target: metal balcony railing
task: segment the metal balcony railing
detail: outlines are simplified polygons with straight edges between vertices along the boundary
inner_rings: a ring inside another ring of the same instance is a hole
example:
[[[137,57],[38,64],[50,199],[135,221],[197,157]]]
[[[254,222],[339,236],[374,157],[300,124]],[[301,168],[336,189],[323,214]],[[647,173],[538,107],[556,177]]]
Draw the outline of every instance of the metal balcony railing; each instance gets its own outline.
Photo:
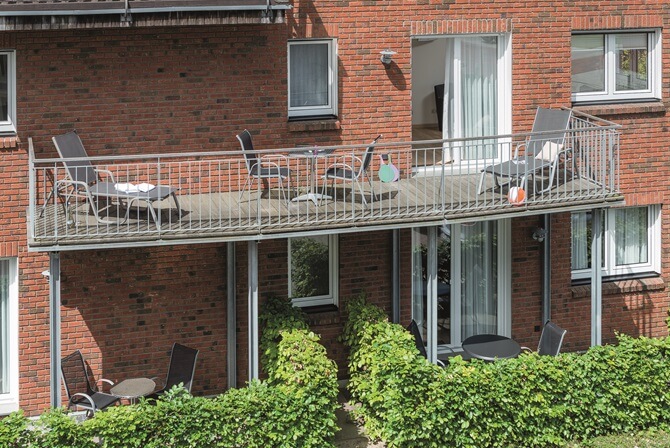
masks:
[[[495,135],[478,138],[408,142],[386,142],[382,139],[375,143],[367,170],[361,171],[368,145],[306,147],[256,151],[260,172],[270,174],[277,170],[286,176],[264,179],[253,176],[242,151],[111,157],[90,157],[79,162],[90,163],[100,170],[104,179],[124,187],[172,186],[179,189],[176,196],[178,203],[172,197],[152,203],[154,214],[142,199],[129,200],[127,194],[105,197],[87,196],[82,185],[69,184],[63,158],[36,158],[30,141],[29,245],[39,248],[118,245],[125,242],[217,238],[221,240],[248,239],[272,233],[286,233],[368,226],[400,226],[440,220],[464,220],[544,211],[549,212],[568,207],[587,206],[622,200],[618,191],[619,125],[590,116],[574,113],[562,146],[550,148],[542,157],[553,158],[551,166],[531,171],[532,164],[519,164],[513,176],[496,179],[482,169],[522,155],[528,138],[542,141],[542,134]]]

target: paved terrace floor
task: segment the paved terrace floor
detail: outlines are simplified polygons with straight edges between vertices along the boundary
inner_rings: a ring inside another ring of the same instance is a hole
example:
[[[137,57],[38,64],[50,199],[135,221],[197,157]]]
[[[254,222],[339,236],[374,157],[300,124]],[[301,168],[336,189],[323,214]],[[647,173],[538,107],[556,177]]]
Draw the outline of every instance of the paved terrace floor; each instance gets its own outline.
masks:
[[[111,224],[98,223],[84,201],[70,206],[70,225],[66,223],[65,213],[61,204],[51,203],[43,207],[39,202],[35,209],[35,217],[29,225],[34,226],[34,235],[29,239],[30,249],[40,250],[78,248],[88,246],[112,244],[117,246],[140,241],[147,243],[183,240],[228,241],[280,234],[307,232],[318,229],[359,228],[371,226],[392,228],[419,222],[437,222],[441,220],[475,220],[485,216],[489,219],[494,215],[500,218],[606,206],[623,200],[621,193],[608,191],[598,184],[583,178],[565,179],[548,192],[530,193],[523,205],[509,204],[506,187],[494,189],[491,176],[486,179],[487,189],[481,194],[477,193],[479,174],[446,176],[442,183],[439,176],[417,176],[391,183],[373,182],[372,191],[368,184],[363,185],[368,206],[363,203],[361,195],[349,183],[337,184],[334,190],[326,190],[333,198],[316,204],[311,201],[285,201],[276,186],[268,191],[253,190],[240,196],[240,192],[196,194],[180,191],[178,197],[181,207],[181,216],[177,216],[175,204],[170,198],[153,205],[161,216],[160,232],[144,207],[135,207],[129,211],[129,219],[123,223],[124,209],[115,204],[104,211]],[[298,192],[289,192],[290,197],[294,198]]]

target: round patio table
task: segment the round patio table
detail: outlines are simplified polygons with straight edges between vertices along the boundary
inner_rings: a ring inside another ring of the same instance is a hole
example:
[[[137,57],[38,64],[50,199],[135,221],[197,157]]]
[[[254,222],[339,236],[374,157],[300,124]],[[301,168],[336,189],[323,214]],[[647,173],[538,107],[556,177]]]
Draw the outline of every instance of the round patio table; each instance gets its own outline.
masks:
[[[130,378],[122,381],[111,388],[110,393],[117,397],[127,399],[133,404],[137,398],[145,396],[151,393],[155,390],[156,385],[154,381],[148,378]]]
[[[481,334],[468,337],[462,343],[462,349],[472,357],[488,361],[494,361],[499,359],[514,358],[520,354],[521,348],[519,344],[510,338],[504,336],[491,334]]]

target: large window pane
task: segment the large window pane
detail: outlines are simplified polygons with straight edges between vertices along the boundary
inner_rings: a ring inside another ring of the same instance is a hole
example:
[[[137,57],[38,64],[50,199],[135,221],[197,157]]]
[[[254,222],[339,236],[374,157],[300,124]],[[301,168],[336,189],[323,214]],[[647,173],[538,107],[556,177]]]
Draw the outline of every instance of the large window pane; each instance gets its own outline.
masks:
[[[330,265],[330,251],[329,236],[313,236],[309,237],[292,238],[289,240],[290,254],[290,269],[289,278],[291,298],[303,298],[322,297],[330,295],[330,276],[331,272]]]
[[[498,326],[497,315],[497,271],[497,221],[484,221],[461,226],[461,307],[462,317],[461,336],[463,340],[472,335],[488,333],[496,334]]]
[[[644,263],[648,263],[648,214],[646,208],[626,208],[616,210],[615,215],[616,223],[614,228],[616,244],[616,266]]]
[[[573,35],[572,40],[572,93],[595,92],[600,92],[605,91],[605,48],[604,35]]]
[[[9,312],[9,260],[0,260],[0,394],[4,394],[9,393],[10,389],[9,378]]]
[[[627,34],[617,35],[615,39],[615,46],[617,66],[616,69],[616,91],[639,90],[645,90],[649,88],[648,69],[647,33],[641,34]]]
[[[327,106],[329,102],[329,47],[327,43],[294,44],[290,48],[290,71],[289,75],[290,83],[290,97],[289,102],[291,107]]]
[[[9,88],[10,84],[9,61],[9,56],[6,54],[0,54],[0,121],[9,121]]]

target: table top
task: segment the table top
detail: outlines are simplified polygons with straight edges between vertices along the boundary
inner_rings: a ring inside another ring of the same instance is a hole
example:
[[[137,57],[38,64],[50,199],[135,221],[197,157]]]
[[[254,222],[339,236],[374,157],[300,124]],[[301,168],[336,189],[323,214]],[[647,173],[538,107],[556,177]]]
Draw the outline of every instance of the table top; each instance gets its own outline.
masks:
[[[323,157],[331,154],[334,152],[335,148],[306,147],[305,151],[295,152],[291,152],[288,157],[308,158]]]
[[[126,379],[113,386],[110,390],[111,394],[117,397],[130,399],[144,396],[152,393],[155,389],[156,385],[154,381],[148,378],[132,378],[130,379]]]
[[[517,357],[521,351],[520,345],[515,341],[505,336],[490,334],[479,334],[467,338],[463,341],[462,346],[463,350],[474,358],[490,361],[494,361],[498,359],[511,358]]]

